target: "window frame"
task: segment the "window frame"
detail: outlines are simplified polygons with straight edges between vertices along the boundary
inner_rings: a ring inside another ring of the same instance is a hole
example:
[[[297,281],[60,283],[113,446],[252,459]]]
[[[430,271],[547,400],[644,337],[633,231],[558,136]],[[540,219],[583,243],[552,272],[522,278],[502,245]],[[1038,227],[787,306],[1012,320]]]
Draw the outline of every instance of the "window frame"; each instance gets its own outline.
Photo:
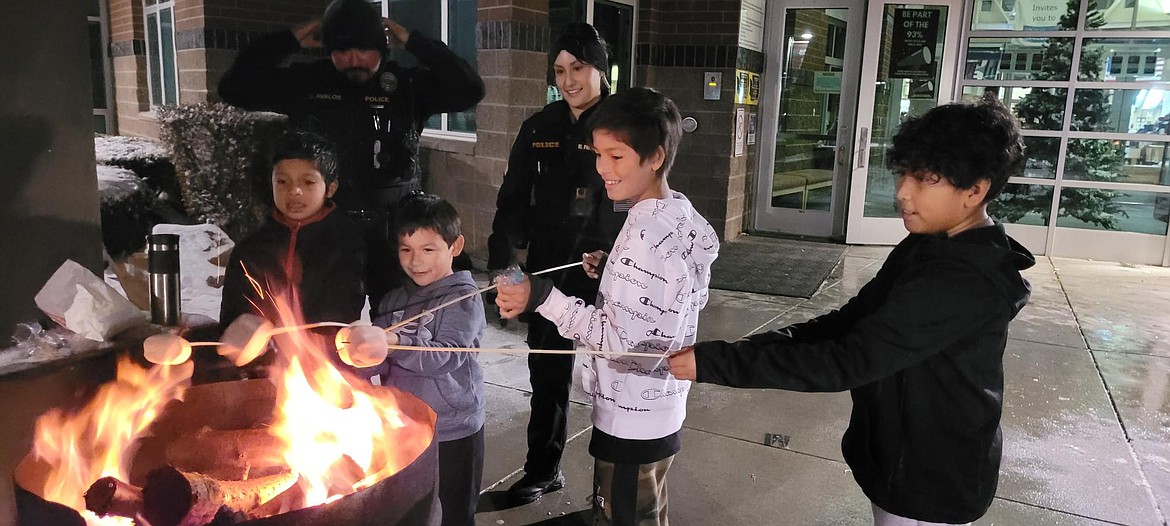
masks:
[[[163,105],[179,103],[179,85],[177,51],[175,44],[175,0],[143,0],[143,26],[146,50],[147,84],[147,94],[151,109]],[[174,94],[167,93],[166,71],[159,71],[160,90],[162,101],[156,100],[154,85],[154,61],[152,57],[159,56],[159,68],[164,68],[166,54],[164,49],[163,28],[161,21],[161,13],[169,10],[171,19],[170,34],[171,73],[173,80]],[[153,16],[155,20],[157,49],[151,45],[150,30],[150,20]],[[174,95],[171,101],[169,95]]]
[[[97,24],[99,29],[101,55],[100,60],[103,73],[103,84],[102,89],[104,93],[105,108],[93,108],[93,116],[102,118],[104,122],[105,133],[114,133],[114,117],[116,113],[113,97],[113,82],[112,67],[109,50],[108,11],[107,3],[103,1],[98,1],[99,11],[98,15],[87,15],[87,25]]]
[[[440,128],[431,128],[424,123],[423,136],[447,139],[451,139],[474,142],[477,138],[478,124],[475,131],[454,131],[449,129],[450,123],[449,113],[445,112],[437,115],[440,121]],[[451,3],[458,0],[440,0],[439,29],[439,39],[447,45],[450,40],[450,25]],[[366,0],[377,9],[378,9],[383,17],[389,17],[390,5],[393,0]],[[469,38],[475,42],[474,27]],[[477,114],[477,108],[473,106],[469,111]]]

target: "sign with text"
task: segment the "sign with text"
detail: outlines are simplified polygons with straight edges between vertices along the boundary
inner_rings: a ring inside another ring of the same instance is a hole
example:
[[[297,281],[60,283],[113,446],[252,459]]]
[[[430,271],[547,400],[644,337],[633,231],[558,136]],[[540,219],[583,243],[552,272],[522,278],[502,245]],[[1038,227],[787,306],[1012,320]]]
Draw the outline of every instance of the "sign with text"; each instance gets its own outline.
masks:
[[[1026,0],[1018,3],[1024,30],[1055,30],[1059,28],[1060,18],[1067,12],[1067,3],[1063,0]]]
[[[735,104],[755,105],[759,105],[760,87],[761,78],[759,74],[743,70],[736,70],[736,79]]]
[[[743,156],[744,152],[746,136],[746,113],[745,108],[741,107],[736,109],[735,128],[735,133],[734,156],[737,157]]]
[[[758,52],[762,51],[764,30],[765,12],[765,0],[741,0],[740,24],[738,38],[738,46]]]
[[[828,93],[839,94],[841,90],[842,72],[820,71],[816,71],[814,78],[813,89],[814,93]]]
[[[895,9],[893,21],[890,60],[890,71],[889,78],[920,79],[931,79],[935,77],[937,58],[937,40],[940,18],[940,11],[932,9],[907,9]]]

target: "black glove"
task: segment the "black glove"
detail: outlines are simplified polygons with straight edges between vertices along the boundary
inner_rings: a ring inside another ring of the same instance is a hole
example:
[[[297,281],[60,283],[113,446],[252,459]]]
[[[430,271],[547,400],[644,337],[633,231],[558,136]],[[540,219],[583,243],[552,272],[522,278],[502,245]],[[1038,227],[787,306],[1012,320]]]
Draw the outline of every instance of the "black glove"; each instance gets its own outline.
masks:
[[[537,308],[546,300],[554,287],[553,281],[549,279],[528,274],[527,276],[531,284],[531,289],[529,299],[524,312],[535,312]]]

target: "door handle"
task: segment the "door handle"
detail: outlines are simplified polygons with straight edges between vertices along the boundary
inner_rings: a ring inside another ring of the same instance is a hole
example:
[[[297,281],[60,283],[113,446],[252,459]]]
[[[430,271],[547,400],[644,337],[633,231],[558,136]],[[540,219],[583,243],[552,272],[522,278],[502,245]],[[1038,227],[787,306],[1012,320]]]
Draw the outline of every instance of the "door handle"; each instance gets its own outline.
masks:
[[[868,148],[869,136],[869,129],[863,126],[860,130],[857,154],[856,153],[857,161],[857,169],[865,168]]]

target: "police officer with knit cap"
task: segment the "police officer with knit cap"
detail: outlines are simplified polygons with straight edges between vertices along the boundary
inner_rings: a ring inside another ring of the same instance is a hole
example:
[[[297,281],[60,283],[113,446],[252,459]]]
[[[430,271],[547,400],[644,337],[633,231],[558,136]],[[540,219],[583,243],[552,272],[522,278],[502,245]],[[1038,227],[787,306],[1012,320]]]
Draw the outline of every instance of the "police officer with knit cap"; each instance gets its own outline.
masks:
[[[511,149],[507,171],[498,194],[496,213],[489,242],[489,269],[504,269],[516,259],[515,249],[527,247],[526,269],[535,271],[581,260],[583,253],[611,249],[630,205],[610,201],[595,167],[595,155],[589,147],[585,122],[593,109],[608,93],[606,45],[593,26],[582,22],[568,25],[551,46],[550,55],[556,86],[564,99],[551,103],[525,121]],[[528,359],[532,392],[525,475],[508,490],[512,498],[524,504],[565,486],[559,466],[566,441],[573,355],[531,354]],[[537,315],[529,319],[527,344],[533,349],[573,349],[574,342],[561,337],[552,323]],[[555,286],[567,294],[590,300],[597,296],[599,281],[586,275],[581,265],[554,274]]]
[[[421,170],[418,158],[419,139],[425,121],[434,114],[467,110],[484,98],[484,83],[473,68],[441,42],[382,17],[366,0],[333,0],[326,9],[322,20],[314,20],[289,30],[261,36],[242,49],[219,85],[219,94],[225,102],[250,110],[273,111],[289,115],[291,126],[315,131],[331,140],[338,150],[340,186],[333,199],[361,228],[368,245],[366,285],[371,305],[378,305],[382,295],[398,285],[404,277],[388,235],[394,206],[403,196],[420,189]],[[281,66],[282,61],[299,50],[323,47],[330,58]],[[405,67],[387,58],[390,47],[402,48],[417,58],[420,67]]]

